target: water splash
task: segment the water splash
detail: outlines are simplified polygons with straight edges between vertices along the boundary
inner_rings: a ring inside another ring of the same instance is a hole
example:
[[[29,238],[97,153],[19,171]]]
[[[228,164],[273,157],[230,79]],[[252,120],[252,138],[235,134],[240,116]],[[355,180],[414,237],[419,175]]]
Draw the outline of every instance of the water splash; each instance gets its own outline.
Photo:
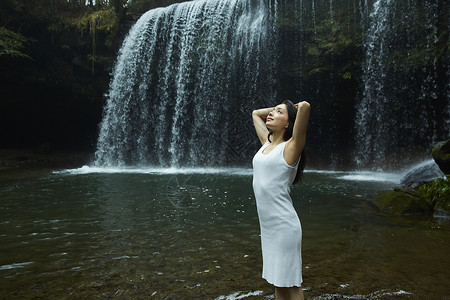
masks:
[[[238,162],[240,156],[247,157],[254,151],[253,142],[247,138],[252,126],[249,119],[251,109],[275,98],[273,71],[274,66],[272,57],[276,47],[273,42],[273,12],[270,1],[209,1],[203,0],[182,3],[149,11],[141,17],[129,32],[120,51],[107,98],[95,158],[94,166],[114,166],[158,164],[162,166],[217,165]]]
[[[336,293],[334,294],[327,294],[312,298],[313,300],[332,299],[346,299],[350,300],[365,299],[383,299],[383,298],[399,296],[404,295],[413,295],[409,292],[401,290],[392,292],[389,292],[385,290],[380,290],[367,295],[344,295]]]
[[[252,176],[252,169],[248,168],[227,168],[207,167],[203,168],[199,167],[193,168],[180,168],[170,167],[166,168],[162,167],[109,167],[82,166],[76,169],[67,169],[53,172],[54,174],[69,175],[103,174],[155,174],[162,175],[185,174],[201,174],[216,175],[221,174],[237,176]]]
[[[245,298],[253,296],[260,296],[264,293],[262,291],[258,291],[246,292],[247,293],[243,292],[239,291],[241,292],[236,292],[226,296],[223,295],[216,298],[214,299],[217,300],[236,300]]]

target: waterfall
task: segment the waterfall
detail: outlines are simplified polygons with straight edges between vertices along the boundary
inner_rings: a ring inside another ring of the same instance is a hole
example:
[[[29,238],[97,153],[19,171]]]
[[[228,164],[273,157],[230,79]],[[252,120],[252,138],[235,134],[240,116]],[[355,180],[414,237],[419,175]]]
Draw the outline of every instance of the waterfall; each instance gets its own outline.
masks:
[[[106,100],[94,162],[95,166],[119,166],[142,165],[179,166],[226,165],[246,161],[258,147],[251,122],[251,112],[255,107],[272,104],[276,96],[274,85],[275,63],[273,57],[276,52],[273,23],[276,1],[199,0],[151,10],[144,14],[131,29],[121,47]]]
[[[366,57],[363,66],[363,95],[356,108],[357,112],[355,125],[356,133],[356,163],[358,167],[380,169],[388,165],[395,168],[405,163],[405,158],[411,156],[408,149],[416,149],[424,155],[428,152],[433,143],[448,136],[449,129],[445,122],[449,116],[445,113],[448,109],[448,95],[441,95],[441,99],[447,97],[446,105],[442,106],[443,101],[438,101],[438,83],[448,80],[448,75],[438,69],[436,47],[438,40],[437,27],[438,19],[437,14],[439,9],[436,1],[411,1],[405,4],[392,0],[379,0],[374,3],[365,44]]]
[[[369,17],[370,13],[369,7],[368,0],[359,0],[359,7],[361,22],[364,26],[365,27],[368,22]]]
[[[334,15],[333,4],[333,0],[329,0],[329,11],[330,21],[332,25],[334,22]]]
[[[448,39],[448,3],[434,0],[330,0],[326,1],[308,0],[195,0],[148,11],[132,27],[120,49],[106,98],[94,162],[95,166],[138,166],[155,165],[164,167],[248,165],[258,146],[250,116],[254,108],[271,106],[284,99],[311,101],[313,107],[308,134],[308,146],[311,162],[324,168],[356,167],[360,169],[395,169],[409,162],[414,163],[427,155],[433,143],[447,138],[450,130],[450,66],[450,61],[444,50]]]
[[[380,160],[385,151],[383,142],[383,138],[388,135],[388,129],[382,121],[382,113],[387,103],[387,99],[384,93],[384,87],[382,83],[387,75],[387,56],[384,51],[387,51],[386,37],[389,33],[388,15],[391,0],[379,0],[374,5],[374,10],[370,17],[372,18],[372,22],[365,46],[366,52],[366,59],[363,78],[364,88],[364,92],[363,99],[359,105],[356,116],[358,149],[357,162],[358,167],[364,165],[369,159]],[[375,157],[366,157],[369,154]]]

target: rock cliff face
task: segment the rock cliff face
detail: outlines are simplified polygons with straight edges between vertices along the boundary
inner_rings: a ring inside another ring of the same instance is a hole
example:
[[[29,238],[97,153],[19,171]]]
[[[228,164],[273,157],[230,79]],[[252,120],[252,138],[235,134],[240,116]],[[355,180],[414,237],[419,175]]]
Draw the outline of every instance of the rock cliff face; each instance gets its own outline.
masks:
[[[0,98],[0,124],[1,148],[47,148],[51,151],[58,150],[93,151],[97,137],[97,128],[100,121],[104,101],[103,95],[107,89],[110,78],[109,74],[115,60],[116,53],[124,36],[128,30],[127,26],[133,21],[125,15],[121,16],[116,14],[113,9],[108,8],[70,5],[67,1],[42,1],[28,5],[8,0],[0,2],[0,19],[5,20],[4,27],[0,33],[0,89],[2,94]],[[21,43],[10,44],[8,37],[12,37]]]

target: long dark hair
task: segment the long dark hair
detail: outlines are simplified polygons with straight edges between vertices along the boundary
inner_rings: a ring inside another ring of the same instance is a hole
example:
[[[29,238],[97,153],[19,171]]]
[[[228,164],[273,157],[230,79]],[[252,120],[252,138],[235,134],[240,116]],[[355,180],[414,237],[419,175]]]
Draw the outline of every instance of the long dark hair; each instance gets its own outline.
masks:
[[[288,113],[288,117],[289,123],[287,128],[286,129],[283,137],[285,141],[289,140],[292,136],[293,132],[293,128],[297,114],[297,109],[294,105],[290,100],[285,100],[281,103],[286,105]],[[304,147],[301,153],[300,160],[298,164],[298,167],[297,172],[295,178],[293,182],[295,184],[301,181],[306,163],[306,152],[305,147]],[[269,132],[268,139],[270,142],[270,136],[272,135],[272,131],[269,128]]]

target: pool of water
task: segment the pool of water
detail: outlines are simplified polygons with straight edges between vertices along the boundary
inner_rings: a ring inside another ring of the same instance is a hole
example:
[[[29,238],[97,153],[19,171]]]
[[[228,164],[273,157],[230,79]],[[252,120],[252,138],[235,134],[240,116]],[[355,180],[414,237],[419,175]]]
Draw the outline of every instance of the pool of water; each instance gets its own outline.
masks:
[[[237,299],[273,299],[273,289],[260,277],[262,264],[260,249],[259,227],[251,183],[252,178],[250,169],[99,169],[85,167],[74,170],[9,170],[0,174],[0,299],[7,299]],[[303,226],[304,291],[307,299],[450,299],[450,221],[440,218],[396,218],[379,213],[369,201],[377,191],[394,188],[399,182],[399,175],[390,173],[308,171],[302,184],[293,187],[292,196]]]

